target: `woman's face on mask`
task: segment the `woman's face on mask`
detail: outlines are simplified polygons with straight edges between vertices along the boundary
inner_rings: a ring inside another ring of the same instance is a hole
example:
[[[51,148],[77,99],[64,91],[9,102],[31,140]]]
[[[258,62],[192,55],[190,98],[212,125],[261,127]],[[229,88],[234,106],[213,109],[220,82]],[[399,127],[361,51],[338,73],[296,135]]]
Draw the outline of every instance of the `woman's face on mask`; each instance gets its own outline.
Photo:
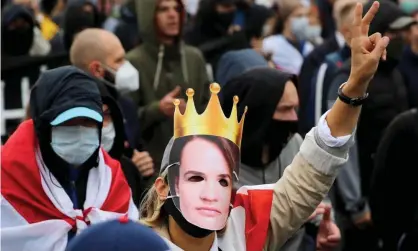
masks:
[[[213,143],[204,139],[198,138],[187,143],[182,152],[179,176],[176,185],[177,195],[179,195],[180,209],[183,215],[190,223],[202,228],[212,230],[221,230],[225,225],[228,217],[231,198],[232,184],[231,170],[221,150]]]

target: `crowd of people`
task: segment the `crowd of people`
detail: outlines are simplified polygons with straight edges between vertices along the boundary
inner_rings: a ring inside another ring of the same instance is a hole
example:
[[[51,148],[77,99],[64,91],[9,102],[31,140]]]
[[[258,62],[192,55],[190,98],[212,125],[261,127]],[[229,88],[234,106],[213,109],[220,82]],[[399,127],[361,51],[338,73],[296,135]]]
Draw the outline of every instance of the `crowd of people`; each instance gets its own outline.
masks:
[[[418,176],[415,159],[418,153],[418,0],[50,0],[2,0],[1,31],[2,108],[13,107],[20,96],[22,79],[28,78],[31,88],[25,116],[14,123],[6,123],[6,135],[2,135],[1,162],[1,249],[7,251],[43,250],[48,251],[118,250],[177,251],[314,251],[418,251],[418,203],[414,178]]]

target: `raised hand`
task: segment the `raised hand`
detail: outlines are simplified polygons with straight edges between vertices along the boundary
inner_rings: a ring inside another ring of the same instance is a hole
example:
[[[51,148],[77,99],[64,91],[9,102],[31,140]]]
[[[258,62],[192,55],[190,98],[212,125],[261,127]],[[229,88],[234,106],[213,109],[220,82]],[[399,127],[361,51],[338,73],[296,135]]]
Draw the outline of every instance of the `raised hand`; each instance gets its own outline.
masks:
[[[386,60],[386,48],[389,42],[389,37],[382,37],[382,34],[378,33],[372,34],[370,37],[368,34],[370,25],[379,8],[379,2],[375,1],[371,7],[362,19],[363,8],[362,4],[358,3],[355,9],[354,22],[351,31],[352,36],[351,43],[351,71],[349,84],[353,85],[357,85],[357,87],[362,87],[358,90],[365,92],[371,79],[372,79],[377,69],[380,59]]]

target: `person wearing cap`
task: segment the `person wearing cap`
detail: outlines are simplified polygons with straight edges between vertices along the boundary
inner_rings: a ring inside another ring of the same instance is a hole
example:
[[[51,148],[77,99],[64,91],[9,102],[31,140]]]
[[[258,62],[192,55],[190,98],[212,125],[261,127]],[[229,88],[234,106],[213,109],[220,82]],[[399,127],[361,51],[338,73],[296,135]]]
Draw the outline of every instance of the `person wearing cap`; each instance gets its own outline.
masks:
[[[168,251],[170,250],[166,242],[151,229],[136,222],[132,221],[125,217],[121,217],[120,219],[104,222],[91,227],[72,240],[65,251],[123,251]]]
[[[75,67],[67,66],[43,72],[31,92],[30,101],[30,111],[32,119],[24,121],[1,149],[1,230],[3,250],[30,250],[63,251],[71,238],[89,225],[125,215],[134,220],[138,219],[138,212],[132,200],[131,192],[118,161],[114,160],[100,148],[103,118],[101,97],[95,80]]]
[[[368,89],[370,101],[364,104],[357,129],[357,137],[356,146],[358,150],[358,160],[361,184],[361,193],[368,203],[373,170],[376,164],[375,159],[377,148],[385,132],[387,127],[394,118],[409,108],[407,89],[404,80],[398,67],[405,44],[405,36],[410,27],[415,21],[407,16],[394,2],[387,0],[381,0],[379,11],[370,25],[369,34],[377,34],[390,37],[391,41],[387,48],[387,57],[386,61],[381,61]],[[355,226],[350,235],[346,234],[347,244],[346,250],[374,250],[378,244],[376,229],[371,224],[365,224],[361,231]],[[351,62],[347,59],[343,64],[335,73],[328,90],[328,104],[333,104],[338,98],[338,90],[342,84],[347,80],[350,73]],[[372,5],[372,1],[368,1],[365,6],[365,10],[369,9]],[[373,210],[371,210],[371,218],[373,222]]]
[[[110,93],[117,102],[122,112],[124,124],[124,130],[126,141],[124,154],[132,160],[143,177],[150,177],[154,172],[154,167],[152,159],[147,151],[143,151],[142,140],[140,134],[140,124],[137,112],[137,105],[128,97],[123,96],[129,93],[138,91],[140,86],[139,77],[139,73],[125,57],[125,52],[119,39],[112,33],[102,29],[92,28],[88,28],[79,33],[72,44],[70,51],[70,61],[75,66],[106,82],[106,86]]]
[[[416,23],[410,27],[410,30],[408,36],[408,44],[404,50],[399,66],[399,70],[400,70],[403,76],[407,86],[410,106],[414,108],[418,108],[418,85],[416,80],[418,79],[418,70],[417,72],[418,66],[418,0],[417,2],[416,13],[417,13],[415,17]]]
[[[341,165],[345,163],[348,157],[348,149],[351,144],[361,110],[360,106],[367,101],[367,90],[381,58],[386,59],[386,50],[390,38],[377,35],[369,36],[368,31],[370,23],[378,11],[379,2],[375,1],[371,9],[362,18],[362,5],[357,3],[352,30],[352,66],[349,80],[341,86],[339,98],[329,112],[323,115],[318,125],[309,132],[292,162],[285,170],[282,177],[274,184],[242,187],[238,190],[231,206],[232,189],[238,175],[241,142],[245,116],[251,113],[251,106],[238,109],[239,97],[235,96],[230,115],[223,112],[217,95],[222,90],[217,83],[211,85],[211,96],[206,111],[200,115],[194,108],[193,99],[194,93],[192,89],[187,90],[188,100],[184,116],[179,109],[180,101],[175,101],[174,135],[167,146],[158,178],[147,194],[141,206],[141,222],[151,227],[162,236],[173,250],[231,251],[252,250],[277,251],[293,233],[295,233],[314,211],[331,187]],[[324,228],[330,230],[319,236],[317,250],[332,250],[323,243],[336,237],[331,234],[331,220],[326,219]],[[196,218],[194,214],[203,216]]]

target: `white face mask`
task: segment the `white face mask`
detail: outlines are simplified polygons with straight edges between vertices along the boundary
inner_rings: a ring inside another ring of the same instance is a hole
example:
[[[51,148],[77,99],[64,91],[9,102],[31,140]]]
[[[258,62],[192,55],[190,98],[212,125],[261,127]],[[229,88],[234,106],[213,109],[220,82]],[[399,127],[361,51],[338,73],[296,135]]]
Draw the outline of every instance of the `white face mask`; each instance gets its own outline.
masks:
[[[265,24],[263,27],[262,32],[262,36],[265,37],[271,34],[272,32],[272,25],[268,24]]]
[[[310,25],[307,30],[307,39],[310,41],[318,41],[321,37],[322,27],[319,25]]]
[[[78,166],[82,164],[88,160],[92,154],[96,151],[99,146],[99,141],[98,128],[93,128],[81,126],[58,126],[52,128],[51,137],[51,146],[55,153],[68,163],[72,165]]]
[[[109,152],[112,148],[114,143],[115,135],[116,134],[115,131],[114,127],[113,122],[110,122],[107,126],[102,128],[102,133],[101,142],[103,149],[107,152]]]
[[[307,40],[308,38],[307,30],[309,29],[309,19],[306,17],[296,17],[291,20],[291,27],[293,35],[295,36],[297,40],[302,41]]]
[[[140,85],[139,80],[139,73],[135,67],[128,61],[125,61],[120,68],[116,71],[115,78],[115,87],[121,94],[125,94],[131,92],[137,91],[138,90]]]

